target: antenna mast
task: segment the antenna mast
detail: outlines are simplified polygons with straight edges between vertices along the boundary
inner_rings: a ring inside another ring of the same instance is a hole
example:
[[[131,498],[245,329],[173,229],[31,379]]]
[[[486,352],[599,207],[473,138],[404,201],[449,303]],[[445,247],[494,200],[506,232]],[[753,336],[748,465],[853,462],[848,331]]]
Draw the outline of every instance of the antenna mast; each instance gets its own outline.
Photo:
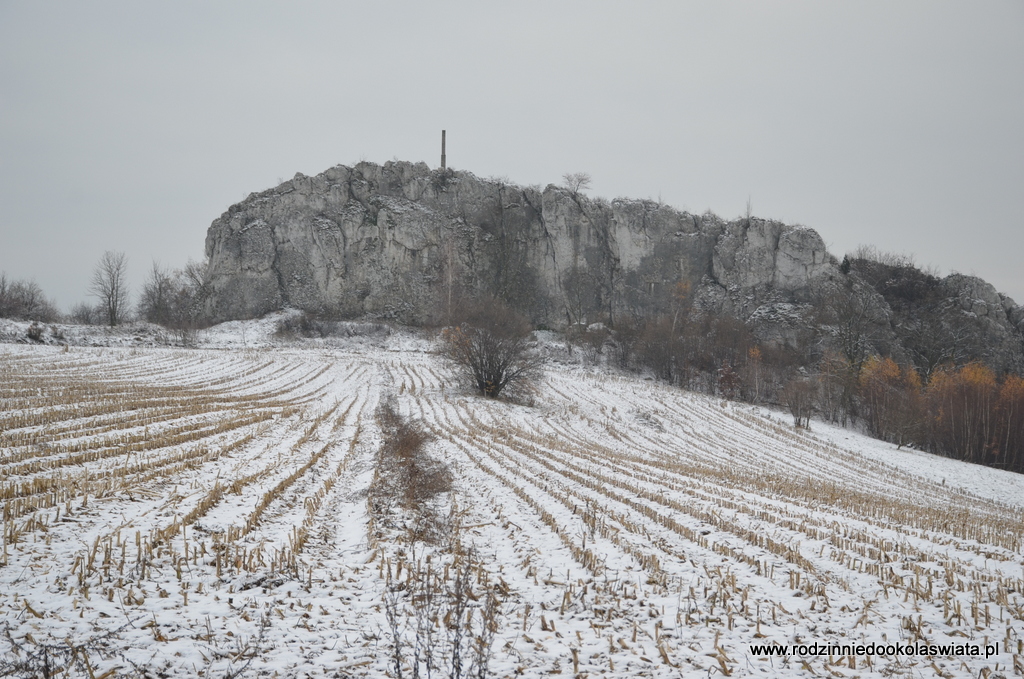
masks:
[[[446,131],[442,129],[441,142],[441,169],[446,169],[446,155],[445,151],[446,143]]]

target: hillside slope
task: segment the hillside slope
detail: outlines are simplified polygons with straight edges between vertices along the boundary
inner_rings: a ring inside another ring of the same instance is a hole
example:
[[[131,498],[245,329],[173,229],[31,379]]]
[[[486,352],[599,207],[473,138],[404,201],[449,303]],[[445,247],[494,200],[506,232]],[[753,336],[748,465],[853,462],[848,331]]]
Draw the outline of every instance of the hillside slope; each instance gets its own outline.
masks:
[[[533,406],[486,401],[459,389],[425,341],[400,334],[384,342],[259,350],[108,349],[0,345],[0,460],[5,542],[0,580],[0,657],[12,667],[45,653],[96,673],[146,667],[160,676],[221,676],[238,669],[242,676],[382,676],[393,671],[394,632],[410,643],[419,624],[407,594],[427,570],[450,590],[462,566],[470,568],[467,629],[480,633],[489,590],[500,598],[489,662],[493,676],[588,673],[615,676],[970,676],[1020,663],[1024,616],[1024,476],[933,458],[826,426],[795,432],[783,416],[641,380],[590,373],[573,366],[550,365]],[[434,437],[426,449],[454,472],[455,490],[437,499],[440,509],[454,507],[447,539],[433,546],[411,541],[401,526],[367,514],[366,491],[372,481],[382,434],[374,411],[385,398]],[[925,657],[767,656],[750,645],[884,642],[999,644],[989,658],[954,652]],[[453,625],[433,627],[437,649],[450,648]]]

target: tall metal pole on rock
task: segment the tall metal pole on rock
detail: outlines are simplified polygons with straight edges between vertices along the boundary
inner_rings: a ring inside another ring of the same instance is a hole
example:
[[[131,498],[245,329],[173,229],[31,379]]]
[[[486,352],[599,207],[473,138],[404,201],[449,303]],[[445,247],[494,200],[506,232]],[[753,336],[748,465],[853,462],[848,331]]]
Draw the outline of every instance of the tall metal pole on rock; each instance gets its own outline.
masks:
[[[446,141],[446,131],[442,129],[441,146],[441,169],[446,169],[446,155],[445,151]]]

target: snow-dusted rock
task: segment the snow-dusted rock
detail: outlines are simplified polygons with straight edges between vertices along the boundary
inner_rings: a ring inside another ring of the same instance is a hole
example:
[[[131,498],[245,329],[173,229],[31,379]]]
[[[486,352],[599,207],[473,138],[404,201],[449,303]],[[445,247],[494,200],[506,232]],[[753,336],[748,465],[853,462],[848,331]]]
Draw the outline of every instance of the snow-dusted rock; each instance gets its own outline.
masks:
[[[651,201],[621,199],[611,202],[590,199],[550,184],[544,191],[477,177],[468,172],[432,171],[423,163],[390,162],[383,165],[361,163],[351,168],[338,165],[312,178],[300,174],[277,187],[248,197],[212,223],[207,236],[211,314],[218,320],[256,316],[286,306],[378,315],[418,323],[433,314],[446,286],[501,292],[532,311],[535,320],[551,325],[565,324],[571,306],[591,321],[656,304],[671,295],[677,283],[686,281],[706,299],[723,298],[710,287],[728,290],[724,304],[747,314],[764,301],[788,301],[816,277],[834,270],[835,263],[814,231],[763,220],[724,221],[712,215],[695,216]]]
[[[453,291],[492,292],[531,314],[533,322],[550,327],[608,322],[628,315],[669,313],[680,297],[688,294],[698,309],[731,315],[747,323],[762,342],[793,344],[810,323],[809,308],[825,292],[847,286],[861,301],[860,308],[879,308],[879,343],[900,356],[899,342],[939,327],[958,343],[969,339],[970,353],[1005,368],[1024,365],[1024,309],[979,278],[954,274],[940,281],[921,273],[908,279],[896,269],[875,264],[875,274],[844,274],[814,229],[756,218],[725,221],[712,214],[694,215],[648,200],[595,200],[556,186],[522,187],[500,179],[482,179],[468,172],[432,170],[424,163],[390,162],[380,165],[364,162],[352,167],[338,165],[314,177],[301,175],[234,205],[211,225],[207,235],[209,313],[215,321],[256,317],[284,307],[390,319],[413,324],[434,320]]]

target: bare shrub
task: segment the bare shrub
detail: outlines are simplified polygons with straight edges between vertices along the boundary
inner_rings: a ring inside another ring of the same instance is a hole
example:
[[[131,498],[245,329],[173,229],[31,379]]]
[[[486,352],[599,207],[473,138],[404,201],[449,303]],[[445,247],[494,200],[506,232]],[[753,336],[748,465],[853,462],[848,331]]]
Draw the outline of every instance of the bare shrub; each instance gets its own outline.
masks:
[[[82,302],[75,305],[68,314],[67,320],[72,323],[79,325],[95,325],[99,323],[100,313],[97,307]]]
[[[337,320],[338,314],[331,311],[317,312],[304,311],[299,314],[287,316],[277,322],[275,333],[277,337],[286,339],[299,337],[312,338],[344,337],[348,338],[380,336],[385,337],[391,334],[392,328],[387,323]]]
[[[468,304],[460,324],[443,330],[441,334],[441,352],[481,395],[494,399],[508,390],[514,396],[528,392],[540,369],[541,359],[528,345],[531,327],[527,319],[495,299],[482,302]]]
[[[335,331],[335,335],[347,337],[388,336],[392,333],[392,327],[386,323],[374,322],[339,322]]]
[[[198,329],[206,323],[201,309],[206,293],[206,287],[203,279],[204,267],[197,263],[190,261],[183,270],[167,270],[154,262],[149,276],[143,287],[138,304],[138,312],[141,317],[150,322],[159,324],[174,332],[180,342],[185,346],[193,344]]]
[[[627,318],[618,322],[614,331],[609,338],[609,348],[610,360],[616,363],[621,368],[626,369],[634,367],[640,345],[641,325],[633,319]]]
[[[29,339],[34,342],[42,342],[44,330],[43,326],[36,322],[33,322],[28,329],[26,333]]]
[[[438,168],[431,172],[430,180],[433,188],[437,193],[445,192],[449,186],[458,181],[454,170],[450,168]]]
[[[97,634],[86,640],[75,640],[71,638],[57,639],[47,634],[41,641],[28,634],[20,638],[14,635],[9,625],[5,624],[3,634],[10,646],[11,652],[0,661],[0,676],[26,679],[75,676],[90,677],[101,676],[97,672],[104,664],[115,662],[120,665],[131,664],[136,671],[129,672],[122,669],[118,676],[148,676],[118,648],[118,635],[136,621],[130,621],[118,628]],[[112,676],[112,671],[102,672],[102,676]]]
[[[665,316],[643,323],[639,331],[635,349],[640,364],[653,372],[657,378],[670,383],[680,382],[685,361],[683,337],[674,330],[670,319]]]
[[[730,363],[723,361],[718,371],[718,383],[719,393],[728,400],[736,400],[741,393],[742,381],[741,376]]]
[[[884,251],[872,245],[861,244],[852,254],[853,259],[858,259],[885,265],[889,267],[903,268],[910,267],[917,267],[913,255]]]
[[[610,343],[611,333],[603,323],[595,323],[589,326],[581,324],[574,324],[567,327],[564,334],[567,349],[570,355],[578,349],[585,365],[597,365],[604,354],[605,345]]]
[[[322,338],[337,334],[340,323],[321,318],[304,310],[301,314],[286,317],[277,322],[276,334],[281,337],[293,337]]]

